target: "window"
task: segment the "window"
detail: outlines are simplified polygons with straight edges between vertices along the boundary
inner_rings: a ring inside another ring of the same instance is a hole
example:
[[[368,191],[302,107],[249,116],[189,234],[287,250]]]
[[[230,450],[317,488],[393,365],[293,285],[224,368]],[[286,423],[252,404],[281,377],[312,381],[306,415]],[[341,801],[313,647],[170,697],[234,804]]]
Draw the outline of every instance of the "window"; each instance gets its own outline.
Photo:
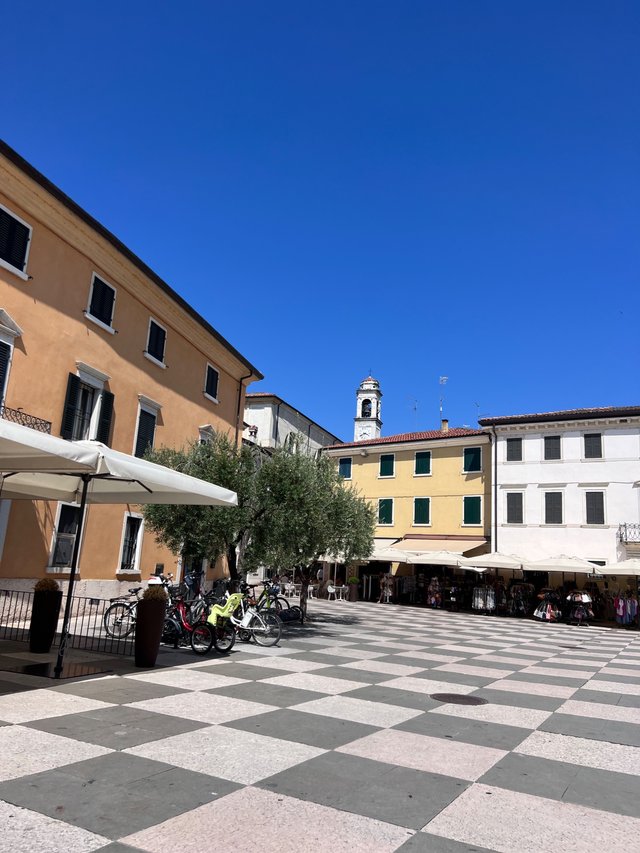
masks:
[[[545,492],[545,524],[563,524],[563,497],[562,492]]]
[[[145,353],[147,355],[164,365],[164,361],[166,337],[166,330],[153,320],[150,320],[149,327],[147,346]]]
[[[522,438],[506,438],[506,462],[522,461],[523,457]]]
[[[463,496],[463,525],[472,525],[474,526],[481,525],[481,496]]]
[[[218,402],[218,394],[219,374],[217,370],[210,365],[207,365],[205,383],[205,395],[213,401]]]
[[[28,256],[29,246],[31,238],[31,228],[24,222],[0,205],[0,265],[22,274],[21,278],[26,278],[25,272]]]
[[[114,288],[107,284],[98,277],[94,275],[92,285],[88,310],[88,315],[108,327],[112,325],[113,316],[116,292]]]
[[[352,457],[339,458],[339,475],[345,479],[351,480],[352,475]]]
[[[546,436],[544,439],[544,460],[561,460],[561,436]]]
[[[600,491],[586,491],[586,523],[589,525],[605,525],[604,508],[604,492]]]
[[[7,343],[0,342],[0,405],[4,404],[4,399],[11,357],[12,349]]]
[[[506,495],[506,508],[507,512],[506,521],[507,524],[523,524],[523,500],[524,496],[522,492],[508,492]]]
[[[383,454],[380,456],[379,471],[379,477],[393,477],[394,475],[395,454]]]
[[[419,451],[415,453],[415,458],[414,475],[417,476],[431,475],[431,451]]]
[[[430,517],[430,497],[420,497],[418,498],[414,498],[414,512],[413,525],[430,525],[431,522]]]
[[[378,499],[378,525],[387,525],[389,526],[393,524],[393,498]]]
[[[463,455],[463,469],[464,473],[479,472],[482,470],[482,447],[472,447],[470,448],[464,448]]]
[[[601,459],[603,455],[602,452],[602,434],[591,433],[591,434],[584,434],[584,459]]]
[[[134,455],[138,457],[143,457],[148,448],[153,448],[157,416],[157,412],[153,412],[140,407]]]
[[[80,516],[80,509],[78,506],[66,504],[60,504],[58,522],[56,527],[51,566],[61,568],[66,567],[70,567],[77,533]]]
[[[114,396],[103,388],[103,383],[109,377],[94,370],[91,374],[79,368],[81,375],[69,374],[60,435],[67,440],[95,439],[109,445],[113,412]],[[102,381],[96,377],[99,375],[103,377]]]
[[[119,572],[135,572],[139,571],[139,566],[143,525],[143,520],[141,516],[127,514],[125,517],[125,523],[123,541],[119,567]]]
[[[372,410],[372,404],[370,399],[366,399],[362,401],[361,414],[361,418],[371,418]]]

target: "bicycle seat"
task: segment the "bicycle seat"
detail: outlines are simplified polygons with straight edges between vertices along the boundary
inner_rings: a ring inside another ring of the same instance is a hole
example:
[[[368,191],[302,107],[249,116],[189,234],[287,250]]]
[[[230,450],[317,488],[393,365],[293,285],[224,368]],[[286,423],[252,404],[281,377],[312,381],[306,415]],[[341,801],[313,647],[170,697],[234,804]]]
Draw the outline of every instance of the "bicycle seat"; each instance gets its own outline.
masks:
[[[135,587],[129,588],[128,592],[131,594],[135,594],[144,588],[141,586],[138,587]]]

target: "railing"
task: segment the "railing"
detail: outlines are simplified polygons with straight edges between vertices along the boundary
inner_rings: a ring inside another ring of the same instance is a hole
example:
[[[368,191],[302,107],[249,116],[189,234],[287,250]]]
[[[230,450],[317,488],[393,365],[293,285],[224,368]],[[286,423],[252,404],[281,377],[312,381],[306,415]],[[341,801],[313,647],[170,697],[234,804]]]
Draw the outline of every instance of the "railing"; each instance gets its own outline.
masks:
[[[51,433],[51,422],[45,420],[24,412],[20,409],[14,409],[4,406],[0,406],[0,418],[17,423],[35,430],[46,433]]]
[[[133,655],[135,629],[128,637],[119,639],[109,636],[104,629],[103,619],[105,611],[112,603],[108,600],[72,596],[68,648],[104,653],[114,655]],[[33,591],[0,590],[0,639],[27,642],[29,637],[29,629],[33,604]],[[54,640],[55,647],[59,643],[64,605],[63,599],[58,625],[58,631]]]
[[[640,523],[624,523],[619,525],[618,532],[618,541],[625,543],[640,543]]]

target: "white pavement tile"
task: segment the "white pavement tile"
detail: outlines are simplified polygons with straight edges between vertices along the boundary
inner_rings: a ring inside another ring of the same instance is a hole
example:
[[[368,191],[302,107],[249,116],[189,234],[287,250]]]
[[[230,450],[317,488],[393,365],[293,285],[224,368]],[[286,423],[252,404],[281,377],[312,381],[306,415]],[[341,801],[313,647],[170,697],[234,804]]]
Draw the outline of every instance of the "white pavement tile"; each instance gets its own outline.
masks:
[[[539,853],[544,850],[566,853],[584,853],[588,850],[603,850],[609,853],[627,853],[640,832],[640,820],[586,807],[475,783],[465,791],[423,828],[425,832],[463,843],[505,853]]]
[[[293,706],[293,710],[361,723],[386,728],[399,724],[422,714],[420,710],[401,707],[384,703],[368,701],[341,695],[336,695],[306,702]]]
[[[520,657],[535,658],[541,660],[548,657],[548,650],[541,651],[537,650],[531,650],[526,646],[516,645],[498,648],[498,653],[503,653],[516,654]]]
[[[111,703],[81,697],[48,689],[35,689],[37,690],[11,693],[0,696],[0,720],[12,723],[23,723],[60,716],[111,707]]]
[[[557,709],[556,713],[621,722],[636,724],[640,725],[640,708],[627,707],[605,703],[587,702],[575,700],[569,700]]]
[[[392,729],[384,729],[336,749],[335,751],[408,768],[449,776],[470,781],[475,781],[506,755],[506,751],[502,750]]]
[[[462,644],[456,645],[450,644],[452,645],[439,645],[435,647],[440,650],[447,651],[464,652],[472,654],[477,654],[486,653],[487,649],[484,647],[471,645],[467,646]]]
[[[399,677],[378,684],[383,687],[410,691],[424,694],[441,693],[452,693],[467,694],[472,692],[477,689],[477,686],[473,686],[422,678],[410,677]]]
[[[640,668],[636,667],[636,668],[617,666],[608,666],[608,665],[599,670],[599,674],[609,676],[619,676],[640,678]]]
[[[553,668],[533,665],[521,671],[522,673],[546,676],[572,678],[579,680],[589,679],[594,675],[594,670],[579,670],[571,668]]]
[[[129,707],[152,712],[210,724],[219,724],[276,710],[276,707],[252,701],[237,699],[214,693],[191,692],[130,703]]]
[[[412,651],[419,651],[424,650],[426,644],[412,644],[394,641],[388,641],[383,636],[379,636],[371,643],[377,644],[384,648],[395,649],[407,652]]]
[[[432,670],[435,673],[441,671],[470,675],[474,675],[486,678],[500,678],[511,674],[515,671],[503,669],[492,668],[476,665],[466,665],[459,663],[447,664],[436,667]]]
[[[494,689],[509,692],[568,699],[571,698],[578,688],[559,685],[553,685],[541,683],[534,683],[511,678],[504,679],[485,685],[485,689]]]
[[[593,679],[582,685],[582,689],[601,692],[616,693],[627,695],[640,696],[640,684],[631,684],[605,680],[599,680]]]
[[[318,649],[316,653],[340,657],[362,659],[362,660],[373,659],[384,656],[386,652],[377,652],[349,647],[344,648],[340,646],[332,646],[330,647]]]
[[[478,706],[463,706],[451,704],[444,704],[439,707],[431,709],[428,713],[434,713],[504,725],[534,730],[552,715],[552,711],[544,711],[505,705],[493,704]]]
[[[207,849],[207,839],[211,839],[212,849],[253,853],[277,850],[283,853],[297,853],[302,850],[330,850],[334,853],[394,853],[413,833],[404,828],[366,817],[249,786],[153,827],[123,838],[121,842],[150,853],[173,853],[177,850],[196,851]]]
[[[636,747],[559,734],[536,731],[514,749],[514,752],[596,769],[606,770],[640,776],[640,747]]]
[[[262,659],[257,659],[251,658],[241,662],[253,666],[264,667],[270,669],[279,669],[290,672],[308,672],[325,668],[332,665],[329,661],[326,664],[303,660],[305,658],[291,658],[284,656],[279,656],[275,657],[269,657]],[[241,673],[241,669],[237,670]]]
[[[560,656],[557,656],[540,661],[543,664],[553,664],[557,667],[566,665],[567,667],[576,666],[581,668],[584,670],[589,670],[591,674],[599,670],[603,665],[603,661],[594,662],[587,658],[568,657]]]
[[[471,658],[475,661],[490,663],[500,663],[511,664],[515,666],[526,665],[531,665],[531,658],[513,656],[509,656],[505,654],[501,654],[497,655],[493,654],[488,654]]]
[[[63,766],[113,752],[111,749],[36,730],[18,725],[0,727],[0,782]]]
[[[189,690],[200,691],[244,683],[249,679],[230,677],[191,669],[187,670],[178,669],[167,671],[160,670],[147,673],[138,674],[125,677],[129,679]]]
[[[366,683],[339,678],[325,677],[311,673],[293,673],[286,675],[263,679],[261,683],[306,690],[333,695],[365,687]]]
[[[424,667],[416,667],[403,664],[395,664],[387,661],[371,660],[365,661],[356,661],[340,665],[345,669],[356,669],[356,670],[400,676],[409,676],[424,670]]]
[[[406,657],[418,660],[424,660],[428,662],[433,662],[452,663],[466,659],[466,658],[458,656],[445,655],[437,653],[424,652],[420,651],[409,653],[401,653],[394,656],[399,658]]]
[[[242,784],[251,784],[324,753],[323,749],[221,726],[212,727],[171,737],[123,750],[125,752]]]
[[[36,851],[47,851],[47,853],[91,853],[109,844],[110,839],[95,834],[83,829],[24,808],[0,800],[0,823],[2,835],[2,848],[9,853],[32,853]]]

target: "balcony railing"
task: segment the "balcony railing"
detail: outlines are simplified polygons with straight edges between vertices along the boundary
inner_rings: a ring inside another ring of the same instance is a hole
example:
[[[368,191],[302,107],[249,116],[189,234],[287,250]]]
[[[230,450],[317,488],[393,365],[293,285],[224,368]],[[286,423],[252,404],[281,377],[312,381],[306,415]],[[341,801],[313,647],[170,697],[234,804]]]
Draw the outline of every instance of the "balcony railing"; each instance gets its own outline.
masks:
[[[25,412],[20,409],[14,409],[4,406],[0,406],[0,418],[19,424],[44,433],[51,433],[51,422],[45,420]]]
[[[623,543],[640,543],[640,523],[624,523],[619,525],[618,532],[618,540]]]

